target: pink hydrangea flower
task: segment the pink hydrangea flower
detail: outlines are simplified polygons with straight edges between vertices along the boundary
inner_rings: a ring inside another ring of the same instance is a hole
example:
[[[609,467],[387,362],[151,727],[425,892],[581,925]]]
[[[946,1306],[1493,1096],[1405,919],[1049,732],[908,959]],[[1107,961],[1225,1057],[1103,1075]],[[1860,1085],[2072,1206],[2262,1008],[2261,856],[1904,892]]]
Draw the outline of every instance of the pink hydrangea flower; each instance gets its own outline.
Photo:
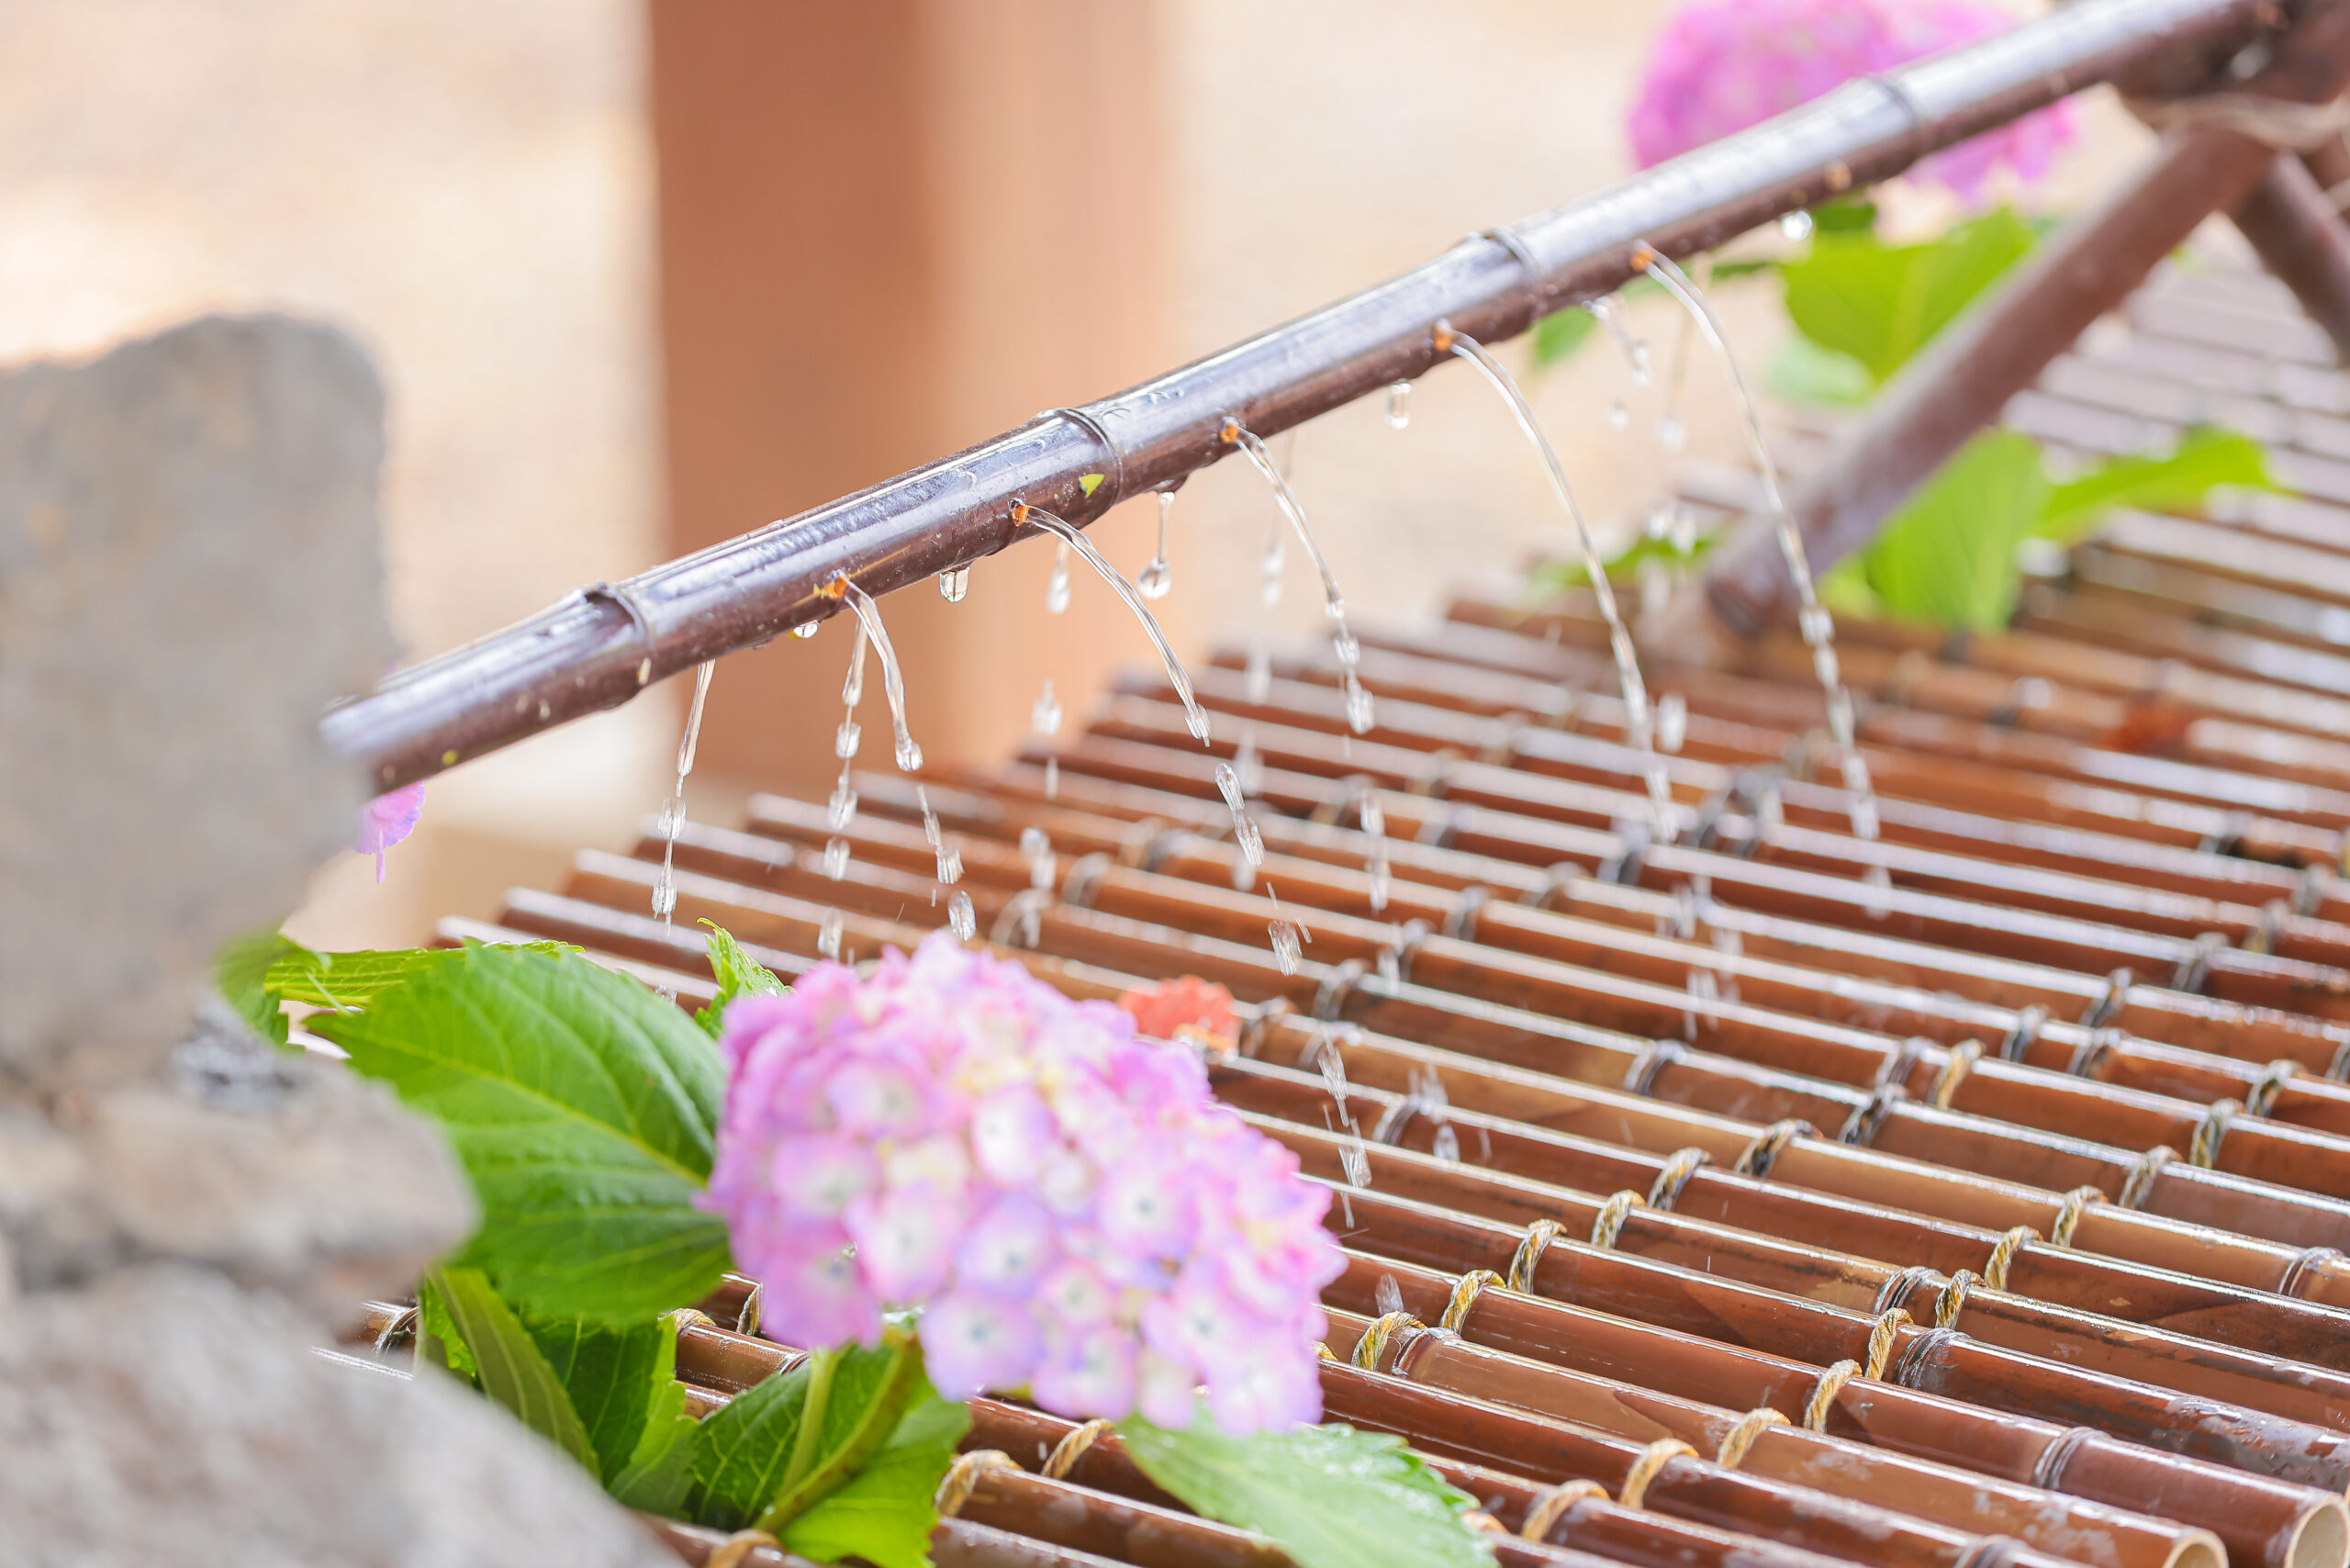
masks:
[[[424,784],[418,782],[377,796],[359,808],[358,831],[352,848],[363,855],[373,854],[376,863],[376,881],[380,885],[385,878],[385,851],[409,836],[419,823],[424,799]]]
[[[1805,104],[1852,77],[1887,69],[1997,33],[2013,25],[2005,14],[1976,0],[1695,0],[1674,14],[1653,45],[1628,129],[1637,162],[1645,168]],[[1917,176],[1939,181],[1969,200],[1977,197],[1997,166],[2005,164],[2024,183],[2039,179],[2075,134],[2071,107],[2062,102],[1936,154],[1912,171]]]
[[[764,1282],[762,1331],[803,1347],[878,1342],[885,1310],[917,1308],[928,1375],[949,1399],[1025,1385],[1039,1406],[1064,1416],[1119,1418],[1136,1411],[1170,1428],[1189,1424],[1202,1385],[1218,1428],[1238,1434],[1319,1419],[1320,1291],[1343,1267],[1323,1222],[1330,1193],[1300,1176],[1297,1158],[1214,1103],[1195,1054],[1136,1038],[1129,1014],[1104,1002],[1073,1002],[1014,964],[973,953],[941,933],[909,956],[890,950],[867,979],[834,963],[812,968],[786,996],[742,996],[727,1010],[721,1044],[732,1069],[706,1206],[726,1217],[737,1262]]]

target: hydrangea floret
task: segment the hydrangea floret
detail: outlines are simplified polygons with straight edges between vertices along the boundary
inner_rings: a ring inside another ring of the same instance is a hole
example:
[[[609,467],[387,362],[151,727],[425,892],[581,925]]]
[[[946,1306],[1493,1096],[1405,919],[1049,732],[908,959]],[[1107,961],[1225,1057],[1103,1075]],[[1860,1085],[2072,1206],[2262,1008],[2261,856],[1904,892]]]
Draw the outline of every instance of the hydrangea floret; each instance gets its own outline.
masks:
[[[737,1263],[764,1282],[762,1331],[803,1347],[879,1342],[886,1312],[917,1309],[927,1373],[946,1399],[1025,1387],[1039,1406],[1065,1417],[1119,1419],[1136,1412],[1169,1429],[1191,1423],[1202,1385],[1215,1426],[1243,1435],[1319,1419],[1320,1291],[1343,1267],[1323,1222],[1330,1193],[1300,1176],[1296,1156],[1214,1103],[1196,1052],[1136,1037],[1133,1018],[1110,1002],[1071,1001],[1017,965],[970,952],[941,933],[909,956],[891,950],[865,977],[834,963],[816,966],[782,996],[743,996],[727,1008],[721,1042],[732,1070],[706,1205],[726,1217]]]
[[[1850,78],[1885,70],[2003,31],[2013,25],[2012,17],[1980,0],[1696,0],[1675,12],[1653,44],[1628,127],[1637,162],[1645,168],[1809,102]],[[1969,200],[1975,199],[2001,164],[2026,184],[2042,177],[2076,132],[2070,106],[2061,102],[1938,153],[1912,171],[1919,177],[1938,181]]]
[[[361,806],[358,815],[358,830],[352,847],[358,853],[375,857],[375,881],[380,885],[385,879],[385,852],[411,835],[420,822],[424,800],[424,784],[418,782],[381,794]]]

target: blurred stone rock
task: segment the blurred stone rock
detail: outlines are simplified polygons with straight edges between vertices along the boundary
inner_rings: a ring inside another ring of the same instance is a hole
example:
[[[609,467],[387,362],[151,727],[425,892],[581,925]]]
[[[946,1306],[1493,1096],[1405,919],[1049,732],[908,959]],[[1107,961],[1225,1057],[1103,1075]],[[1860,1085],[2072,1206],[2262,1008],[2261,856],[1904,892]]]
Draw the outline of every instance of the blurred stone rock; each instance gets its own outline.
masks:
[[[274,1296],[242,1292],[210,1271],[159,1266],[120,1272],[91,1290],[35,1293],[0,1310],[0,1562],[20,1568],[441,1568],[547,1562],[569,1568],[675,1568],[675,1561],[565,1456],[479,1398],[432,1374],[411,1382],[380,1371],[332,1363],[301,1346],[301,1324]]]
[[[160,1068],[191,1008],[208,957],[224,939],[282,920],[316,867],[352,835],[360,780],[317,741],[315,719],[330,699],[370,685],[393,655],[382,605],[375,490],[382,453],[382,390],[362,351],[341,332],[280,317],[206,318],[78,365],[37,364],[0,375],[0,1078],[45,1093],[150,1074]]]

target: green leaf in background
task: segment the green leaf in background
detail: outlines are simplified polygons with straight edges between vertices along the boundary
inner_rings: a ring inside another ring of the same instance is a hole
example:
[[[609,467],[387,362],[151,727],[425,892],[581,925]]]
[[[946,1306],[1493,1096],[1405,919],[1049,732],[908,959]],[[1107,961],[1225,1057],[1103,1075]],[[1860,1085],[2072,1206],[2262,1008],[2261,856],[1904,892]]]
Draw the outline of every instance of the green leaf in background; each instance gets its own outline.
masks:
[[[442,1125],[474,1182],[484,1221],[459,1260],[482,1268],[509,1302],[539,1316],[628,1323],[698,1300],[714,1286],[729,1261],[723,1221],[693,1206],[710,1170],[724,1073],[710,1036],[638,981],[609,971],[576,952],[474,945],[420,966],[373,995],[365,1012],[319,1015],[311,1025],[350,1053],[353,1069],[390,1083],[407,1103]]]
[[[1917,246],[1886,246],[1866,233],[1825,232],[1817,236],[1807,255],[1782,264],[1787,310],[1799,330],[1819,347],[1856,359],[1879,386],[1970,302],[2030,250],[2036,240],[2032,227],[2009,208],[1954,225],[1937,240]]]
[[[1493,1562],[1493,1551],[1483,1535],[1463,1523],[1460,1515],[1474,1503],[1429,1469],[1395,1437],[1361,1432],[1342,1425],[1326,1425],[1240,1439],[1218,1433],[1203,1409],[1186,1431],[1169,1431],[1136,1417],[1118,1424],[1129,1453],[1153,1481],[1203,1516],[1251,1529],[1272,1540],[1303,1568],[1360,1568],[1375,1564],[1462,1568]]]
[[[268,990],[267,978],[275,963],[308,955],[308,951],[276,931],[267,931],[232,940],[220,948],[214,960],[211,979],[223,998],[263,1036],[283,1047],[289,1041],[289,1023],[282,1008],[280,997]]]
[[[694,1439],[688,1515],[695,1522],[732,1531],[748,1526],[780,1488],[792,1454],[811,1381],[808,1361],[758,1383],[702,1420]]]
[[[728,1530],[751,1526],[777,1534],[844,1484],[890,1442],[916,1395],[925,1389],[919,1346],[911,1332],[893,1326],[878,1350],[853,1345],[819,1353],[736,1396],[701,1424],[692,1464],[694,1518],[704,1524]]]
[[[1603,560],[1603,566],[1611,581],[1632,581],[1642,564],[1652,559],[1674,567],[1684,567],[1701,559],[1721,541],[1718,532],[1696,536],[1686,553],[1678,549],[1671,539],[1644,532],[1613,556]],[[1530,584],[1537,592],[1555,592],[1589,586],[1589,571],[1580,558],[1561,557],[1542,562],[1533,572]]]
[[[1868,368],[1852,355],[1823,347],[1798,331],[1784,338],[1766,367],[1766,385],[1774,394],[1794,402],[1833,407],[1853,407],[1866,402],[1876,388]]]
[[[714,1036],[720,1032],[724,1010],[733,1000],[744,994],[784,994],[790,989],[781,979],[749,958],[737,939],[727,931],[706,919],[701,922],[711,932],[708,941],[710,963],[719,989],[711,1004],[694,1014],[695,1021]]]
[[[1862,196],[1843,200],[1825,202],[1810,209],[1815,233],[1838,234],[1869,233],[1873,232],[1878,213],[1876,204]]]
[[[914,1388],[911,1404],[886,1443],[846,1482],[788,1524],[780,1537],[786,1549],[822,1562],[855,1556],[884,1568],[925,1568],[930,1534],[936,1523],[934,1495],[971,1421],[968,1406],[941,1399],[923,1378]]]
[[[263,985],[273,997],[346,1013],[363,1009],[386,991],[429,969],[457,964],[467,948],[431,948],[355,951],[334,953],[315,952],[288,944],[289,950],[270,965]],[[549,942],[525,945],[531,950],[552,953],[579,951],[567,945]]]
[[[2005,624],[2018,594],[2015,546],[2031,534],[2045,511],[2051,490],[2037,442],[2011,431],[1991,430],[1975,436],[1885,524],[1863,558],[1863,579],[1889,616],[1943,628],[1987,630]]]
[[[675,1381],[673,1365],[670,1380],[655,1387],[648,1402],[645,1425],[637,1448],[625,1467],[607,1482],[608,1492],[625,1506],[665,1516],[677,1516],[682,1509],[692,1483],[691,1466],[699,1424],[688,1409],[686,1386]]]
[[[435,1271],[430,1279],[477,1365],[479,1385],[484,1393],[516,1415],[522,1422],[560,1447],[593,1474],[598,1473],[597,1459],[586,1430],[559,1378],[522,1325],[478,1270],[458,1267]]]
[[[557,1320],[526,1319],[522,1325],[571,1401],[593,1454],[593,1468],[609,1484],[631,1464],[645,1434],[649,1408],[656,1391],[674,1382],[676,1324],[665,1316],[618,1328],[575,1317]]]
[[[2102,511],[2118,505],[2173,512],[2195,510],[2213,487],[2274,488],[2262,445],[2246,437],[2205,427],[2187,431],[2170,455],[2157,458],[2138,456],[2115,458],[2054,488],[2034,534],[2066,543],[2076,538]]]

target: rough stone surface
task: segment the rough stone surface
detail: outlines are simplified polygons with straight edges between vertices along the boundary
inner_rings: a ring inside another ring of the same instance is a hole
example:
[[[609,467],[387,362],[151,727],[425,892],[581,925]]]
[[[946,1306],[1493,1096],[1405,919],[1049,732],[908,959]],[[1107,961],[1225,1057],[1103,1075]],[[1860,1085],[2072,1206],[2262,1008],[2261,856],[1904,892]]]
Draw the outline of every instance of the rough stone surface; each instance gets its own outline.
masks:
[[[382,454],[382,391],[363,353],[341,332],[281,318],[207,318],[74,366],[34,365],[0,376],[0,1077],[44,1092],[153,1073],[182,1030],[209,955],[223,939],[282,920],[317,865],[352,835],[360,781],[316,741],[316,716],[331,698],[370,685],[393,655],[383,611],[375,490]]]
[[[0,1311],[0,1562],[17,1568],[466,1568],[535,1562],[574,1568],[676,1568],[671,1558],[570,1460],[476,1396],[433,1376],[414,1381],[328,1361],[300,1345],[302,1325],[274,1296],[242,1292],[212,1272],[160,1266],[121,1272],[89,1291],[36,1293]]]

